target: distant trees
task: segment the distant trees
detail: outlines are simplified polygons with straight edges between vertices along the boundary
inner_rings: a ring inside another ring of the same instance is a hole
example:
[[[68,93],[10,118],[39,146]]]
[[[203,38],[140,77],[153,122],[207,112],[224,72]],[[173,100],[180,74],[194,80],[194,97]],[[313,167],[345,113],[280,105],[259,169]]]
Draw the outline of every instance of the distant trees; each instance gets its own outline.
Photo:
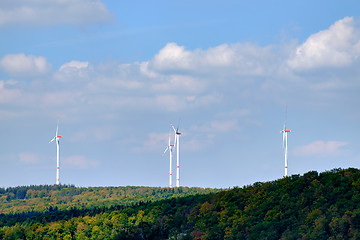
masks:
[[[139,202],[154,201],[176,197],[199,194],[205,194],[219,191],[219,189],[213,189],[193,188],[183,187],[174,189],[155,187],[135,187],[131,186],[123,187],[99,187],[79,188],[72,185],[42,185],[38,186],[25,186],[5,188],[0,188],[0,213],[19,213],[29,211],[35,211],[40,212],[48,210],[52,206],[62,210],[71,209],[73,206],[80,209],[98,207],[109,207],[115,205],[127,205]]]
[[[338,169],[320,173],[313,171],[302,175],[294,175],[271,182],[259,183],[239,188],[202,194],[208,190],[183,188],[179,189],[169,189],[136,187],[71,189],[75,187],[65,187],[60,189],[45,191],[43,197],[35,198],[41,206],[45,206],[47,201],[53,202],[55,195],[58,200],[70,196],[74,198],[69,202],[76,205],[53,205],[41,211],[27,211],[0,215],[0,239],[7,239],[360,239],[360,170],[351,168],[346,170]],[[32,196],[44,190],[31,188],[26,191]],[[117,205],[115,197],[124,201],[127,204]],[[12,194],[15,202],[16,191],[11,191],[2,194]],[[196,195],[180,196],[185,193],[192,193]],[[64,196],[61,191],[67,191]],[[33,199],[29,197],[25,201]]]

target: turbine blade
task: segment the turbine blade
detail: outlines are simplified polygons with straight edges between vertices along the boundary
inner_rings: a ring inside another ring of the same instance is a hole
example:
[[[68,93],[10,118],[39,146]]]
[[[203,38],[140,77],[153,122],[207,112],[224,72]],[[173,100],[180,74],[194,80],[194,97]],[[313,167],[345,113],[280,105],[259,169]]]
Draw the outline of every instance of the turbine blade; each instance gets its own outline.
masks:
[[[177,132],[178,132],[181,119],[180,117],[179,119],[177,128]]]
[[[166,153],[169,148],[169,147],[170,146],[166,147],[165,152],[164,150],[163,155]]]
[[[58,136],[58,130],[59,126],[58,128],[59,122],[60,121],[57,122],[56,135],[54,136]]]
[[[50,143],[54,141],[56,137],[53,138],[53,139],[48,142]]]
[[[171,123],[171,126],[175,133],[177,133],[177,131],[173,125]]]

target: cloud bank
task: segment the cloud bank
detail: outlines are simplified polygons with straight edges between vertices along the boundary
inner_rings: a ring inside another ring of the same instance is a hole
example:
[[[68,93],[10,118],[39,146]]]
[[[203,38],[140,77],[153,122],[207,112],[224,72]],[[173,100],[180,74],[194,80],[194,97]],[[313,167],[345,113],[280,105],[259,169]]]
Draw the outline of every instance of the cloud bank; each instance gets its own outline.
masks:
[[[312,35],[301,45],[297,47],[295,52],[291,58],[287,62],[292,69],[300,71],[305,70],[309,70],[324,67],[340,67],[349,65],[359,58],[360,54],[360,33],[359,24],[351,17],[346,17],[336,22],[327,29]]]
[[[159,51],[149,63],[149,69],[155,72],[193,74],[204,74],[206,75],[219,73],[222,75],[238,74],[239,75],[264,75],[270,71],[271,62],[276,59],[276,55],[272,51],[272,47],[267,47],[263,48],[252,44],[245,44],[241,43],[231,44],[223,44],[206,50],[198,49],[192,51],[186,50],[184,46],[180,46],[175,43],[168,43],[164,48]]]
[[[13,54],[5,55],[0,61],[0,68],[5,72],[11,75],[16,76],[37,76],[46,74],[51,71],[51,64],[48,63],[45,57],[41,56],[38,57],[31,55],[26,56],[23,52],[19,54]]]
[[[167,43],[152,59],[140,63],[136,62],[127,64],[116,61],[108,61],[94,65],[86,61],[73,60],[63,64],[60,68],[54,71],[44,56],[25,55],[25,53],[4,55],[0,60],[0,69],[11,76],[15,77],[27,77],[32,81],[35,76],[37,85],[25,85],[21,82],[12,85],[2,84],[0,89],[4,94],[3,100],[12,99],[15,103],[20,100],[12,98],[20,92],[24,93],[21,104],[28,104],[46,106],[53,104],[67,108],[69,112],[81,107],[85,110],[110,103],[109,108],[158,109],[162,111],[174,112],[186,109],[195,109],[212,105],[225,104],[234,101],[242,102],[249,97],[255,100],[267,100],[277,101],[277,97],[285,93],[300,97],[301,90],[315,89],[314,96],[322,96],[332,90],[341,87],[348,87],[349,82],[358,87],[359,82],[352,78],[347,81],[342,75],[335,72],[330,80],[319,76],[309,76],[303,77],[298,71],[311,69],[338,68],[345,66],[352,66],[355,72],[358,67],[358,57],[360,53],[360,29],[354,19],[347,17],[336,22],[327,29],[312,35],[302,44],[293,48],[276,46],[268,46],[262,47],[252,44],[245,43],[225,44],[206,49],[187,50],[185,46],[181,46],[175,43]],[[93,0],[92,5],[101,4]],[[70,0],[61,4],[70,4]]]
[[[339,89],[360,89],[360,83],[357,78],[333,71],[331,79],[324,77],[327,69],[350,67],[355,71],[359,70],[360,38],[360,28],[353,18],[347,17],[336,22],[328,28],[312,35],[303,43],[297,46],[267,46],[263,47],[247,43],[224,44],[206,49],[190,49],[173,42],[167,44],[150,59],[143,62],[124,63],[114,60],[103,62],[95,65],[88,61],[79,61],[75,59],[62,64],[59,68],[54,70],[44,56],[25,55],[24,53],[5,55],[0,60],[0,69],[12,78],[0,81],[0,103],[6,103],[7,107],[2,110],[2,118],[9,118],[31,112],[52,116],[60,112],[70,121],[79,121],[84,119],[107,120],[110,124],[120,119],[132,119],[131,113],[146,112],[175,115],[186,111],[195,114],[207,113],[216,108],[215,114],[203,124],[213,130],[213,134],[220,134],[234,130],[239,131],[246,125],[253,127],[255,121],[251,118],[253,105],[279,103],[286,94],[310,109],[315,104],[332,105],[341,103],[345,92],[334,92]],[[341,142],[316,142],[300,150],[304,152],[318,154],[325,152],[336,153],[337,149],[345,144]],[[114,135],[111,131],[101,132],[94,127],[95,137],[100,140],[110,140]],[[163,139],[165,135],[153,133],[154,142],[143,142],[149,149]],[[79,4],[90,4],[103,6],[101,2],[84,0],[72,6],[77,9]],[[301,71],[323,69],[320,74],[302,76]],[[73,135],[73,141],[86,138],[82,134]],[[216,116],[220,111],[229,113],[221,116]],[[58,4],[71,4],[70,0]],[[17,8],[9,4],[6,9]],[[308,88],[317,91],[307,92]],[[334,103],[335,96],[340,100]],[[238,121],[247,117],[246,121]],[[30,1],[32,5],[37,1]]]

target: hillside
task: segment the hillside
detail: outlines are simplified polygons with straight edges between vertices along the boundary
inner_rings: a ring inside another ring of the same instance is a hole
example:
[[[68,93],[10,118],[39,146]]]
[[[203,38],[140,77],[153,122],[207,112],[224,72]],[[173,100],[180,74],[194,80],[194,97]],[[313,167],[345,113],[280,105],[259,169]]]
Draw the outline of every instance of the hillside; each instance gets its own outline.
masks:
[[[50,209],[67,210],[75,208],[80,209],[87,209],[97,207],[108,207],[116,205],[130,205],[139,202],[155,201],[177,197],[182,197],[190,195],[211,193],[221,191],[218,189],[208,189],[194,187],[192,188],[187,187],[173,188],[147,187],[137,187],[133,186],[119,187],[98,187],[80,188],[73,185],[42,185],[38,186],[26,186],[12,187],[5,189],[0,187],[0,213],[19,213],[31,211],[44,212]]]
[[[6,239],[158,239],[360,239],[360,170],[356,169],[336,170],[319,173],[314,171],[306,173],[302,176],[296,175],[271,182],[252,184],[254,185],[203,195],[196,195],[144,203],[139,202],[131,206],[119,205],[111,207],[86,209],[56,210],[39,213],[3,214],[0,218],[0,237]]]

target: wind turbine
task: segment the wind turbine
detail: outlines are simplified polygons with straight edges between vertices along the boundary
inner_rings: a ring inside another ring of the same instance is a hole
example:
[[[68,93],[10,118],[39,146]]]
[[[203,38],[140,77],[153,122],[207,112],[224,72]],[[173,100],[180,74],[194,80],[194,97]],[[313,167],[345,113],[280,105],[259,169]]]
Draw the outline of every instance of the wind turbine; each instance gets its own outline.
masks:
[[[56,181],[56,185],[59,185],[60,181],[59,180],[60,162],[59,145],[59,139],[63,136],[59,136],[58,133],[58,122],[57,124],[56,133],[54,138],[48,142],[50,143],[54,141],[54,140],[56,141],[57,149],[57,164]]]
[[[170,162],[169,179],[169,187],[172,188],[172,155],[174,144],[171,144],[170,135],[170,131],[169,134],[169,138],[168,145],[165,150],[163,154],[163,155],[169,150],[170,158]],[[176,139],[176,135],[174,141],[175,144]]]
[[[183,133],[179,132],[179,128],[178,126],[176,130],[172,124],[171,126],[173,129],[175,133],[175,143],[177,150],[177,166],[176,183],[176,187],[179,187],[180,185],[180,173],[179,169],[180,155],[180,135]]]
[[[286,121],[285,121],[283,130],[282,130],[279,132],[283,134],[283,146],[285,158],[285,177],[287,177],[287,171],[288,167],[287,162],[287,133],[288,133],[291,131],[286,129]]]

